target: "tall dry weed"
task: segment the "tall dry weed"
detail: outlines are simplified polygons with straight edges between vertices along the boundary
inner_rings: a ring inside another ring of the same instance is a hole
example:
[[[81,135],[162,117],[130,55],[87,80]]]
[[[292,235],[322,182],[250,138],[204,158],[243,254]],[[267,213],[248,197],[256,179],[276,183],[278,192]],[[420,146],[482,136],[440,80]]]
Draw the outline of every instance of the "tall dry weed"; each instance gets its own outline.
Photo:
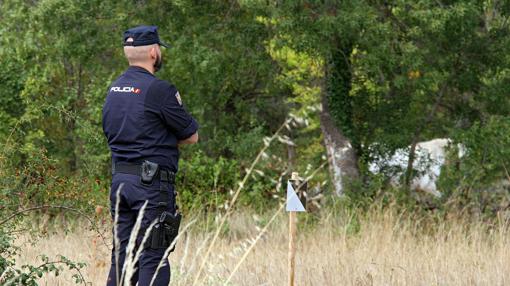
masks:
[[[361,212],[339,215],[337,209],[333,212],[324,211],[316,225],[308,226],[301,224],[298,234],[296,263],[297,269],[296,277],[297,285],[501,285],[508,285],[510,281],[510,242],[507,221],[497,220],[492,224],[459,217],[437,222],[431,219],[423,219],[391,209],[375,208],[365,213]],[[229,218],[229,224],[235,228],[236,237],[220,236],[211,252],[211,258],[204,267],[203,278],[199,281],[205,285],[225,285],[230,279],[229,285],[282,285],[286,284],[287,258],[287,218],[285,212],[280,212],[261,237],[256,236],[260,233],[254,230],[255,220],[252,213],[242,212]],[[86,260],[90,265],[84,272],[85,278],[94,285],[104,285],[108,269],[93,259],[109,260],[110,251],[103,246],[102,255],[92,256],[92,240],[96,234],[89,232],[90,243],[83,243],[83,235],[77,231],[68,235],[56,234],[40,241],[35,245],[25,244],[20,263],[34,261],[40,251],[50,254],[62,254],[76,260]],[[204,253],[204,246],[211,240],[212,232],[204,232],[201,225],[197,224],[182,232],[185,242],[179,242],[175,252],[170,255],[172,270],[172,285],[190,285],[197,274],[197,264]],[[44,277],[42,281],[48,285],[69,285],[70,275],[65,274],[61,277]],[[277,211],[260,216],[268,219]],[[252,239],[258,239],[254,245],[246,242]],[[300,215],[302,221],[309,214]]]

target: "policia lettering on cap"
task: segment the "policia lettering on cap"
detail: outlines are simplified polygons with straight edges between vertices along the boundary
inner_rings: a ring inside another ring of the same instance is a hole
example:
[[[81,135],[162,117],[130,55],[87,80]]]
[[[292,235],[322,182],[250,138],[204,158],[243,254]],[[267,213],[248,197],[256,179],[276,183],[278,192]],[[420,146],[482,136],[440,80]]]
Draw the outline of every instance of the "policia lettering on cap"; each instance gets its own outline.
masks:
[[[196,143],[198,139],[198,125],[194,118],[183,107],[179,93],[173,84],[153,76],[162,66],[161,46],[167,47],[159,38],[156,26],[139,26],[128,30],[124,34],[124,52],[129,64],[129,68],[110,85],[103,109],[103,130],[108,142],[112,157],[112,180],[110,193],[111,213],[113,218],[118,204],[117,235],[120,247],[112,250],[111,266],[106,286],[121,285],[122,271],[126,254],[126,248],[138,214],[145,202],[147,203],[137,241],[137,247],[144,247],[136,266],[137,271],[130,281],[130,285],[149,286],[159,263],[164,259],[165,265],[156,275],[154,285],[168,285],[170,280],[170,267],[164,253],[177,234],[181,217],[175,202],[174,178],[178,170],[179,145]],[[140,245],[144,234],[150,224],[157,221],[145,245]],[[117,202],[117,190],[121,199]]]

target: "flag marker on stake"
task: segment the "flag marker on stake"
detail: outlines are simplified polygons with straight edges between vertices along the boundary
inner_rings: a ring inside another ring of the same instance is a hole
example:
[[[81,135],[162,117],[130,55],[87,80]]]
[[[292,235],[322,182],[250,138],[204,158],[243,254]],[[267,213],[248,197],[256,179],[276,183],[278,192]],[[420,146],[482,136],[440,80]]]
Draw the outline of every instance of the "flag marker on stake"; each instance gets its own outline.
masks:
[[[287,190],[287,196],[286,209],[289,213],[289,241],[288,264],[288,286],[294,286],[295,274],[295,261],[296,247],[297,225],[297,212],[306,212],[305,203],[299,198],[305,198],[301,195],[304,193],[306,186],[306,181],[304,184],[299,180],[299,176],[297,172],[293,172],[291,180],[288,181]]]

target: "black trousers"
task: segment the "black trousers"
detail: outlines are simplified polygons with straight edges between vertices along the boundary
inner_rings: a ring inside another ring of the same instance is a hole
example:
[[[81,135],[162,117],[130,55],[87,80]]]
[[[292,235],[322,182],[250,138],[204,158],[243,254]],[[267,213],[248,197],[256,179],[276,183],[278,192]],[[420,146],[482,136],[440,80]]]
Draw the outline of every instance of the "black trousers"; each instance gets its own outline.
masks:
[[[114,219],[117,200],[117,192],[121,183],[120,196],[117,226],[117,235],[120,245],[117,259],[115,246],[112,251],[111,266],[106,286],[117,286],[121,284],[117,280],[117,276],[121,279],[126,254],[126,250],[130,236],[140,210],[145,202],[148,202],[144,212],[141,228],[137,236],[137,248],[140,247],[141,242],[146,231],[149,226],[158,216],[158,206],[160,187],[160,182],[156,181],[150,186],[141,185],[139,176],[128,174],[118,173],[113,175],[110,193],[111,211],[112,218]],[[131,285],[145,286],[149,286],[157,267],[161,260],[165,262],[164,267],[160,268],[155,279],[154,286],[168,286],[170,279],[170,267],[167,257],[163,257],[166,249],[152,249],[146,247],[142,252],[139,260],[136,265],[137,270],[131,279]],[[175,212],[175,197],[173,184],[168,186],[168,198],[169,198],[167,210],[171,212]]]

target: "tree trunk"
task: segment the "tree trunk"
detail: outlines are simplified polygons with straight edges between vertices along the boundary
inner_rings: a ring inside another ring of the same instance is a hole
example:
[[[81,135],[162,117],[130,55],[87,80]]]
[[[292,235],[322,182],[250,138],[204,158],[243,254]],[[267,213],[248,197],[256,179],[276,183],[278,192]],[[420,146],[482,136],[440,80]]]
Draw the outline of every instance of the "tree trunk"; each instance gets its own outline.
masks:
[[[322,99],[322,110],[320,118],[321,122],[321,127],[324,138],[324,143],[326,148],[329,164],[329,168],[333,185],[338,196],[342,195],[344,191],[346,183],[350,180],[358,178],[359,174],[356,154],[351,144],[349,139],[345,137],[335,125],[334,121],[329,112],[327,99],[325,91],[323,92]]]
[[[332,181],[337,195],[342,195],[347,184],[354,179],[359,177],[357,154],[356,150],[353,146],[354,138],[353,106],[352,99],[350,95],[352,76],[350,57],[354,46],[349,42],[336,36],[332,43],[334,48],[331,53],[328,65],[325,68],[325,86],[322,93],[322,110],[320,118],[321,122],[321,127],[324,137],[324,143],[326,147]]]

